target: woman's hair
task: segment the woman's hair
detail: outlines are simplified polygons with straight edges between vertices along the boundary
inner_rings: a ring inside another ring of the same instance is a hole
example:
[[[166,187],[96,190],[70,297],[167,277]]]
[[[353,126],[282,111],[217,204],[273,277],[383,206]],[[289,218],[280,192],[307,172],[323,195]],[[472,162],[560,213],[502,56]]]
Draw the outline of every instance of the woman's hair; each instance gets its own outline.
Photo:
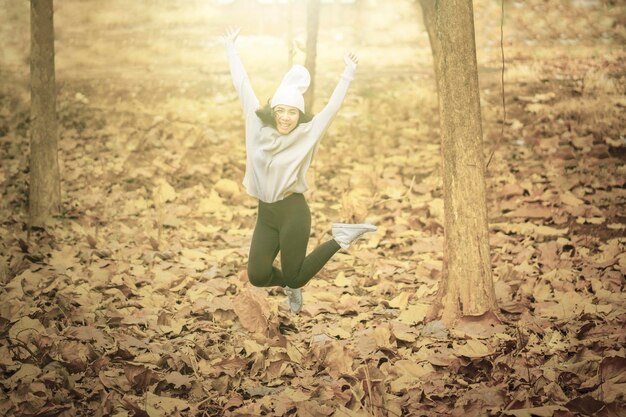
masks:
[[[268,99],[268,103],[264,106],[256,110],[256,114],[265,126],[269,126],[275,129],[277,128],[276,123],[274,111],[270,104]],[[299,116],[298,125],[302,123],[306,123],[312,120],[313,116],[312,114],[299,111]]]

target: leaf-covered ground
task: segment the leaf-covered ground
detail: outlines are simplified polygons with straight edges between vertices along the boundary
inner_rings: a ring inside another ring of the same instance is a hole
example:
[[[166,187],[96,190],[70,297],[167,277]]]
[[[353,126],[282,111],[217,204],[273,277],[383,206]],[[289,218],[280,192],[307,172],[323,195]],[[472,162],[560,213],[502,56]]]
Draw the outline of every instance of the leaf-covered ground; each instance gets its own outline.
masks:
[[[260,97],[268,97],[284,68],[283,9],[267,6],[265,26],[253,21],[254,12],[236,16],[236,6],[209,6],[200,1],[121,2],[57,2],[57,70],[63,214],[44,229],[27,234],[29,96],[27,84],[28,4],[1,2],[9,22],[1,31],[7,59],[0,69],[0,238],[0,414],[10,416],[547,416],[620,416],[626,414],[626,299],[624,295],[626,223],[624,7],[606,2],[511,2],[506,26],[506,123],[502,133],[498,4],[476,0],[477,35],[494,277],[502,323],[466,320],[453,330],[423,319],[441,278],[443,229],[436,99],[427,41],[412,3],[399,0],[358,9],[327,6],[321,20],[317,109],[331,90],[349,39],[360,44],[361,63],[357,80],[315,159],[307,197],[314,215],[311,247],[328,238],[331,222],[368,220],[380,229],[344,254],[340,252],[304,290],[305,306],[299,317],[288,313],[281,290],[252,289],[245,276],[247,253],[257,206],[241,189],[245,159],[241,114],[227,74],[225,58],[214,38],[227,23],[239,23],[245,29],[239,47]]]

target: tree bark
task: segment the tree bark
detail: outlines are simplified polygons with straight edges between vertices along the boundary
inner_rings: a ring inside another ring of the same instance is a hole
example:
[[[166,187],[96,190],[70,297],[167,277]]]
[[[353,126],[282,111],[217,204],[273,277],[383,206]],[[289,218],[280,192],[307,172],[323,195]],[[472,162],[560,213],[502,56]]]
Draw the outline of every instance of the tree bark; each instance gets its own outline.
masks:
[[[29,219],[30,227],[43,227],[51,215],[59,214],[60,209],[60,180],[58,158],[57,134],[56,99],[54,49],[53,0],[31,0],[31,125],[30,158],[29,213]]]
[[[444,269],[438,296],[442,307],[441,318],[448,325],[453,325],[459,318],[467,316],[481,316],[489,313],[498,314],[491,269],[487,213],[484,159],[482,145],[482,128],[474,31],[473,6],[471,0],[437,0],[434,4],[434,41],[430,43],[436,46],[433,54],[438,91],[439,103],[444,194],[444,236]]]
[[[317,42],[319,26],[320,9],[321,5],[320,0],[308,0],[307,5],[307,28],[306,51],[305,66],[308,70],[311,76],[311,82],[309,87],[304,96],[305,102],[305,108],[307,112],[312,113],[314,104],[315,92],[316,65],[317,47]]]

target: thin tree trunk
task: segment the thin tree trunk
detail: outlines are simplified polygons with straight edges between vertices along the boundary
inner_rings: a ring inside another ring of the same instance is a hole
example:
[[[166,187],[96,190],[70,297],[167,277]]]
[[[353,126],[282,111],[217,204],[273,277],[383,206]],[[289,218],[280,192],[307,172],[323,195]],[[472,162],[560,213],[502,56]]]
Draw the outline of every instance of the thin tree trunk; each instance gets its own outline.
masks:
[[[440,49],[437,37],[435,31],[436,18],[435,9],[436,0],[418,0],[421,6],[424,25],[428,33],[433,58],[433,62],[435,62],[436,58],[439,54]]]
[[[30,227],[44,227],[47,220],[52,215],[58,214],[60,210],[60,180],[58,160],[55,75],[54,57],[53,0],[31,0],[31,131],[30,154],[29,219]]]
[[[293,22],[293,18],[294,0],[288,0],[288,5],[287,14],[288,12],[287,21],[287,29],[288,63],[288,69],[293,65],[293,59],[295,54],[294,45]]]
[[[311,77],[311,83],[304,97],[305,99],[305,107],[308,112],[312,113],[313,109],[315,94],[316,63],[317,49],[317,42],[319,26],[320,8],[321,7],[320,0],[308,0],[307,5],[307,28],[306,51],[305,67],[309,70]]]
[[[481,316],[491,312],[497,315],[497,306],[493,284],[490,256],[487,214],[484,159],[482,145],[482,129],[475,42],[472,0],[436,0],[434,6],[434,40],[431,44],[436,45],[434,53],[435,69],[438,88],[443,169],[445,229],[444,268],[439,294],[442,309],[442,320],[449,326],[464,316]]]

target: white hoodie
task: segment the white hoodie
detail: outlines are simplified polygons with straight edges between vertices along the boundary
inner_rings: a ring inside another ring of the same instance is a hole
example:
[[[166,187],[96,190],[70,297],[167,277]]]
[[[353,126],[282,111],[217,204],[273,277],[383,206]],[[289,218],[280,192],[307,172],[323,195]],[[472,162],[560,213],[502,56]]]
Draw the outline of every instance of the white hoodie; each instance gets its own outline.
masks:
[[[349,66],[345,68],[336,87],[327,104],[310,122],[299,124],[293,131],[286,135],[282,135],[272,127],[264,125],[255,113],[260,107],[259,103],[234,45],[228,43],[227,48],[231,77],[243,108],[245,120],[245,133],[247,157],[246,170],[243,182],[248,194],[266,203],[272,203],[280,200],[293,193],[303,193],[308,189],[306,175],[323,135],[342,104],[354,75],[355,69]]]

